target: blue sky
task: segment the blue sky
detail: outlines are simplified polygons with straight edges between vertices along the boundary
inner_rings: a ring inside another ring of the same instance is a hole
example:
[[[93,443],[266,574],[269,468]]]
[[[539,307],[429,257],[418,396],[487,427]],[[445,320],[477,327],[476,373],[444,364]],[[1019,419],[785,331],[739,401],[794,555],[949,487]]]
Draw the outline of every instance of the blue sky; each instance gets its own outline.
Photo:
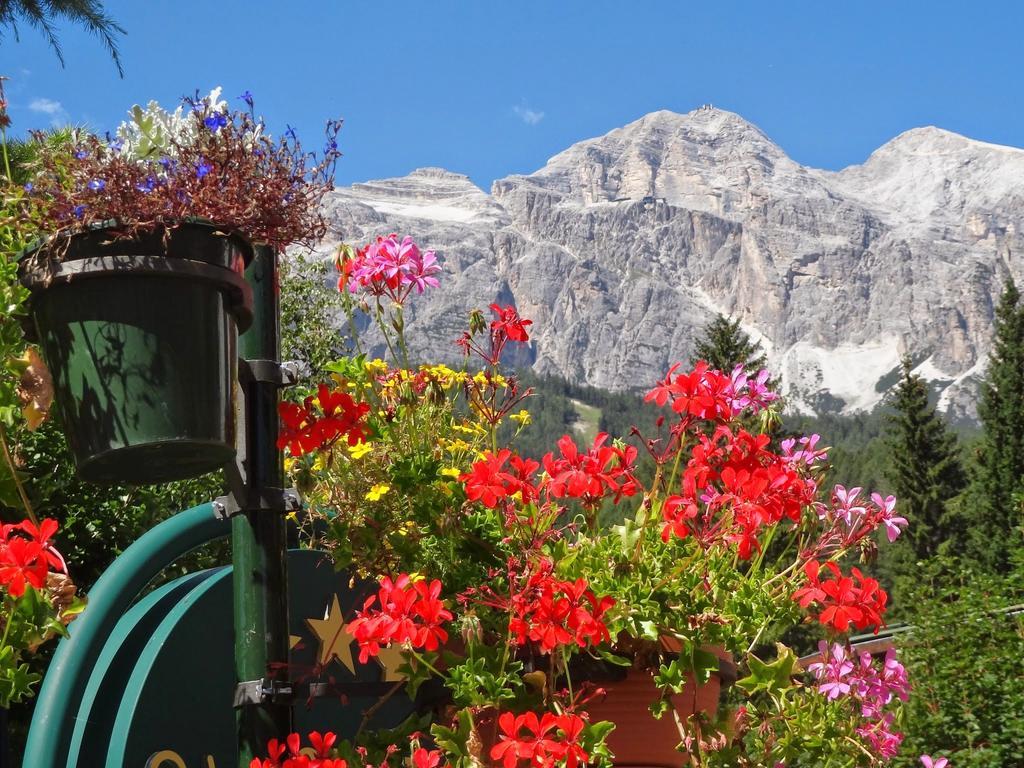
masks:
[[[127,31],[120,44],[126,72],[123,81],[98,41],[73,27],[60,28],[67,66],[63,70],[39,33],[26,27],[0,41],[0,73],[11,78],[6,90],[16,131],[62,121],[84,122],[101,131],[114,128],[132,104],[155,99],[167,105],[185,93],[222,84],[228,96],[250,90],[271,127],[280,133],[288,122],[315,147],[327,117],[345,117],[338,183],[402,175],[419,166],[434,165],[469,174],[481,187],[510,173],[528,173],[574,142],[610,131],[658,108],[685,112],[707,102],[737,112],[759,126],[799,162],[832,169],[863,161],[872,150],[907,128],[932,124],[990,142],[1024,146],[1024,115],[1019,48],[1024,2],[902,2],[646,2],[642,0],[385,1],[106,0],[106,9]]]

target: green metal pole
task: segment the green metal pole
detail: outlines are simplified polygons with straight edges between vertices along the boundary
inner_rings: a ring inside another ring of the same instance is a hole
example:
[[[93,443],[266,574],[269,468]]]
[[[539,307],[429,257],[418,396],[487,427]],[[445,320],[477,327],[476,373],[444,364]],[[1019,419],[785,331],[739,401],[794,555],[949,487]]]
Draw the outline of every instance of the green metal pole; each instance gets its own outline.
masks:
[[[278,430],[278,383],[240,374],[244,392],[246,436],[242,467],[245,481],[244,497],[236,499],[243,511],[232,519],[233,577],[236,675],[239,682],[267,679],[287,680],[289,630],[286,591],[286,530],[283,510],[269,509],[263,500],[280,495],[284,477],[281,457],[276,445]],[[239,337],[239,355],[243,360],[280,362],[279,307],[276,251],[259,245],[245,274],[253,289],[254,318],[250,329]],[[290,730],[292,712],[288,703],[265,700],[259,703],[242,704],[238,708],[239,767],[247,768],[253,756],[264,755],[269,738],[283,738]]]

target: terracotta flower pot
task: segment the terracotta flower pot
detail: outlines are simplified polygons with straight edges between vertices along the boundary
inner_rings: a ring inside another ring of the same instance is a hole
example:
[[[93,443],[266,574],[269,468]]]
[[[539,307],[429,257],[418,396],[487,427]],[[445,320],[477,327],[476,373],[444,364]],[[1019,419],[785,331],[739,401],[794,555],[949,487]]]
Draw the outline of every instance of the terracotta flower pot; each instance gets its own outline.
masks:
[[[674,709],[656,720],[648,707],[660,697],[660,691],[654,682],[652,671],[632,667],[619,679],[593,680],[608,692],[603,700],[591,702],[586,706],[592,722],[611,720],[616,726],[607,739],[608,746],[615,756],[614,766],[644,766],[648,768],[680,768],[686,764],[686,754],[675,750],[681,739],[678,723],[684,723],[693,713],[702,712],[711,715],[718,709],[721,690],[736,681],[735,667],[730,655],[721,647],[707,648],[720,658],[719,671],[712,674],[707,683],[697,684],[691,675],[682,693],[670,697]]]

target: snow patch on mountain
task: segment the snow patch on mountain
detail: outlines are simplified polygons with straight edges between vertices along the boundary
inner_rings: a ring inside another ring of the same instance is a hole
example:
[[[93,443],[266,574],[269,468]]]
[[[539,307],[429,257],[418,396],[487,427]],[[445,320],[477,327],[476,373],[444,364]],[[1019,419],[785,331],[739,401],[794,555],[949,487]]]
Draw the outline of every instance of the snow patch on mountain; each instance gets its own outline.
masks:
[[[825,348],[803,341],[796,343],[781,356],[782,392],[791,406],[801,412],[814,413],[829,405],[826,410],[839,410],[846,413],[872,410],[882,399],[885,393],[875,388],[879,381],[900,365],[899,339],[893,335],[887,335],[861,344],[843,343],[833,348]],[[832,403],[823,402],[823,398],[833,398],[842,402]]]

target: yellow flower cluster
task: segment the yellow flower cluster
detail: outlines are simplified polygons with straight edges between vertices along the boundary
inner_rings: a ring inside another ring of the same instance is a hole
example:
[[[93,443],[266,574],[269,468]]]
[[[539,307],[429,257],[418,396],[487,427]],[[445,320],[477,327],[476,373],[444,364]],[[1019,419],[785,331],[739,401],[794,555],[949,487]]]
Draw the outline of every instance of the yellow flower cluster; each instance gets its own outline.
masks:
[[[436,382],[445,389],[462,384],[467,380],[468,374],[464,371],[456,371],[443,364],[436,365],[425,365],[421,366],[420,371],[426,373],[432,380]]]
[[[452,423],[452,430],[475,437],[483,436],[488,434],[487,428],[483,425],[477,422],[471,421],[460,423]]]
[[[477,386],[482,388],[490,386],[496,388],[507,388],[508,384],[507,379],[499,374],[489,374],[483,371],[479,371],[471,379]]]

